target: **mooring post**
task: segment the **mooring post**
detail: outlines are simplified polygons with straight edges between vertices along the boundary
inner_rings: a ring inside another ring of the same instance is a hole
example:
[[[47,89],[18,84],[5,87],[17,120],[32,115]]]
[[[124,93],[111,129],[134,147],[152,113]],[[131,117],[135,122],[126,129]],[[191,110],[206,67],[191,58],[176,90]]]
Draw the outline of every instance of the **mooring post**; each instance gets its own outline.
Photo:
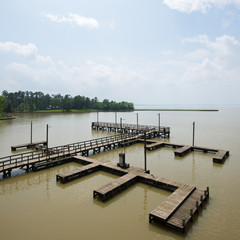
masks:
[[[184,219],[182,219],[182,225],[184,228],[186,224],[186,220]]]
[[[136,113],[137,119],[137,131],[138,129],[138,113]]]
[[[97,110],[97,122],[99,125],[99,112]]]
[[[193,137],[192,146],[194,146],[195,134],[195,122],[193,122]]]
[[[32,145],[32,120],[31,123],[31,131],[30,142]]]
[[[48,123],[46,126],[46,136],[47,148],[48,150]]]
[[[193,214],[193,209],[191,207],[190,211],[190,215],[192,218]]]
[[[122,118],[120,118],[120,122],[121,134],[122,132]]]
[[[159,134],[160,136],[160,113],[158,113],[158,122]]]
[[[117,124],[117,112],[115,112],[115,124]]]
[[[197,202],[196,200],[196,209],[198,213],[199,204],[198,200]]]
[[[144,167],[145,173],[147,170],[147,166],[146,153],[146,130],[144,130]]]

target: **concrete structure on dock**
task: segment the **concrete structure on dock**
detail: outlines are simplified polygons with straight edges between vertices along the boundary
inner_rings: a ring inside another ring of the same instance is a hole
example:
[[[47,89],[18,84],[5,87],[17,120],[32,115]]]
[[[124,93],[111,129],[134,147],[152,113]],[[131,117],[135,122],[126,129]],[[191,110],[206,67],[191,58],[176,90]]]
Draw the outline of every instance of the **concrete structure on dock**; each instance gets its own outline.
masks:
[[[198,189],[194,186],[186,184],[160,177],[156,177],[145,172],[144,169],[134,167],[130,167],[127,169],[123,169],[117,166],[117,164],[110,162],[102,162],[81,156],[75,156],[72,160],[86,165],[65,173],[61,173],[56,176],[56,181],[60,183],[65,183],[100,170],[109,172],[120,176],[120,177],[109,183],[97,189],[93,190],[93,198],[97,198],[104,201],[123,191],[130,186],[138,182],[140,182],[169,191],[173,192],[168,198],[149,214],[149,222],[151,223],[155,221],[183,232],[189,224],[193,217],[198,211],[199,207],[206,201],[209,196],[209,188],[203,191]]]

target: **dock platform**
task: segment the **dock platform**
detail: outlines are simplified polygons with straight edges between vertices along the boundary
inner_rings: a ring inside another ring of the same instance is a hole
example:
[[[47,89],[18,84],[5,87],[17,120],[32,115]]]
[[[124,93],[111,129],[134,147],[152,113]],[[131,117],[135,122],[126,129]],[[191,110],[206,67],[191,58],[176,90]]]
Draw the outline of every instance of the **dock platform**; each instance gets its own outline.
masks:
[[[22,144],[11,146],[11,150],[14,151],[19,150],[17,149],[28,148],[33,148],[37,146],[47,146],[47,141],[38,141],[40,142],[35,142]]]
[[[58,182],[65,183],[75,179],[89,174],[99,170],[100,168],[100,164],[96,163],[92,163],[85,166],[75,169],[70,172],[64,174],[58,174],[56,177],[56,181]]]
[[[87,165],[76,169],[67,173],[57,175],[56,180],[62,183],[72,180],[99,170],[113,173],[119,175],[120,177],[109,183],[93,191],[93,197],[103,201],[108,199],[135,183],[140,182],[172,192],[170,196],[155,209],[149,213],[149,222],[159,222],[165,225],[180,231],[185,231],[191,220],[194,214],[198,213],[198,209],[209,196],[209,188],[203,191],[196,188],[195,186],[160,177],[156,177],[145,172],[144,169],[131,166],[129,169],[123,169],[117,166],[117,164],[112,162],[102,162],[81,156],[74,156],[73,160]]]
[[[127,134],[131,133],[138,134],[143,134],[145,130],[146,131],[154,130],[154,133],[155,137],[168,138],[170,137],[170,127],[160,126],[145,125],[133,124],[118,123],[104,122],[92,122],[92,129],[95,130],[106,131],[111,132],[115,132]]]
[[[174,152],[175,156],[182,157],[188,153],[194,151],[198,151],[206,153],[211,153],[215,154],[213,157],[213,162],[218,163],[224,163],[224,161],[229,155],[229,151],[225,150],[210,148],[195,146],[183,145],[172,143],[155,141],[151,140],[151,143],[146,146],[146,148],[149,152],[150,151],[160,148],[165,147],[177,148],[176,149]]]
[[[129,173],[119,178],[114,181],[109,183],[104,186],[99,188],[99,189],[93,191],[93,197],[96,198],[100,198],[104,201],[109,198],[125,189],[131,185],[137,182],[137,175]]]

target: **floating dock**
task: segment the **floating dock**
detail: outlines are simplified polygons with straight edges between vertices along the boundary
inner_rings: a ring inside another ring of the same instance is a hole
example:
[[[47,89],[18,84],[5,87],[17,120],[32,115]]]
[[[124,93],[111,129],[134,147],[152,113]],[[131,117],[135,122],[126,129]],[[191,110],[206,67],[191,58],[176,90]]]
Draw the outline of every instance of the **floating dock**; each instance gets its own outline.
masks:
[[[11,150],[14,151],[18,150],[19,149],[26,148],[30,148],[45,146],[46,148],[47,144],[47,141],[42,141],[38,142],[35,142],[23,144],[11,146]]]
[[[99,170],[110,172],[114,174],[120,175],[120,177],[109,183],[97,189],[93,190],[93,197],[103,201],[108,199],[121,192],[133,184],[140,182],[159,188],[173,192],[164,202],[160,203],[158,207],[149,213],[149,222],[159,222],[165,225],[180,231],[185,231],[187,226],[189,225],[193,217],[197,213],[199,208],[209,197],[209,188],[203,191],[198,189],[194,186],[160,177],[155,177],[147,173],[142,168],[131,167],[127,169],[123,169],[119,167],[115,163],[109,162],[102,163],[102,162],[81,156],[74,156],[73,160],[87,165],[76,169],[66,173],[59,174],[56,176],[56,180],[61,183],[65,183],[81,177]]]
[[[213,162],[218,163],[224,163],[225,159],[229,156],[229,151],[220,149],[209,148],[196,146],[183,145],[171,143],[155,141],[150,140],[152,141],[148,142],[151,143],[146,146],[146,148],[149,152],[150,151],[163,147],[167,147],[176,148],[176,150],[174,152],[175,156],[177,156],[181,157],[185,155],[190,152],[194,151],[198,151],[206,153],[212,153],[214,154],[213,158]]]

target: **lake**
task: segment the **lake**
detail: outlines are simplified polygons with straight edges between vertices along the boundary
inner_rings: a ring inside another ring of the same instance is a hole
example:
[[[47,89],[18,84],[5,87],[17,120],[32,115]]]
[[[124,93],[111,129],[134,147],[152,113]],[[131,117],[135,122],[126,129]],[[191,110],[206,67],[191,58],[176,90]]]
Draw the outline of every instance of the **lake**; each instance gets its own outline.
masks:
[[[1,211],[0,226],[1,239],[13,240],[18,239],[72,239],[110,239],[212,239],[240,239],[240,208],[238,204],[240,197],[240,151],[240,105],[232,106],[219,106],[209,107],[220,109],[216,112],[173,112],[161,111],[161,125],[171,127],[170,139],[161,140],[182,144],[192,145],[192,123],[195,122],[195,146],[201,146],[229,150],[230,155],[223,164],[212,163],[212,154],[193,152],[181,158],[174,156],[174,149],[168,148],[162,148],[147,153],[147,167],[154,175],[194,185],[202,190],[209,186],[210,192],[210,198],[204,205],[186,233],[181,233],[159,225],[149,224],[147,215],[172,193],[139,183],[134,185],[108,201],[103,203],[93,198],[93,191],[118,177],[109,173],[97,172],[63,185],[56,182],[56,174],[66,172],[81,166],[76,163],[70,163],[42,171],[26,173],[20,170],[13,173],[11,178],[4,179],[0,176],[0,206]],[[33,141],[40,141],[46,139],[46,125],[49,124],[49,147],[82,141],[107,136],[112,133],[93,131],[90,123],[97,120],[97,113],[76,113],[45,114],[21,114],[14,120],[0,121],[0,158],[12,154],[10,146],[30,142],[30,122],[33,121]],[[154,111],[117,112],[117,119],[123,118],[123,123],[136,123],[136,118],[138,113],[139,124],[158,125],[158,112]],[[144,168],[144,158],[143,143],[126,147],[126,162],[133,166]],[[123,150],[120,148],[90,156],[95,159],[118,162],[118,154]],[[99,112],[99,121],[115,122],[115,112]]]

